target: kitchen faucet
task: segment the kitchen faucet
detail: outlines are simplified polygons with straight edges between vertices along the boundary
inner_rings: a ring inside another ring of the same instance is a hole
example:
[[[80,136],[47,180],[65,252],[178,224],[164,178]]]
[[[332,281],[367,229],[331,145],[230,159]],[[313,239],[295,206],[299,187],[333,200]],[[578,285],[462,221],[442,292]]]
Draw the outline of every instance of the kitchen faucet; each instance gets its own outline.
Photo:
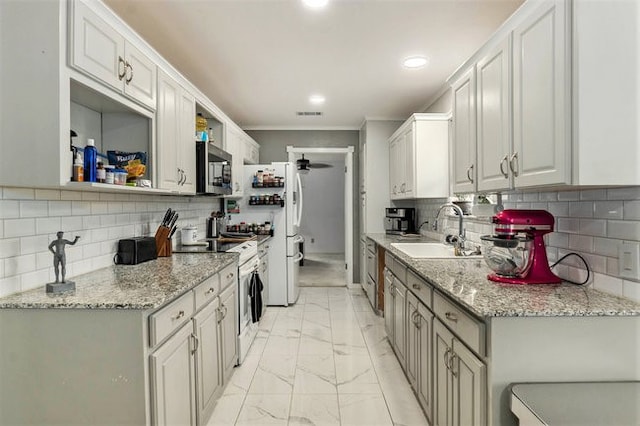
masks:
[[[459,227],[458,234],[457,238],[447,239],[448,242],[453,242],[455,254],[457,256],[463,256],[464,245],[466,238],[466,231],[463,224],[463,213],[462,209],[458,206],[452,203],[447,203],[440,206],[436,214],[432,227],[434,231],[438,231],[438,219],[440,212],[444,209],[448,207],[452,208],[458,215],[459,223]]]

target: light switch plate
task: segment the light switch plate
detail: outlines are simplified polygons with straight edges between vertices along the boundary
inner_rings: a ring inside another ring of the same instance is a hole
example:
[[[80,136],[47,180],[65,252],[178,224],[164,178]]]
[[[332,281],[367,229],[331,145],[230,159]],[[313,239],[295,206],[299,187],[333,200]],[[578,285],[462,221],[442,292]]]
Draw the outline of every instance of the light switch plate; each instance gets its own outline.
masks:
[[[619,273],[620,277],[632,279],[636,280],[640,279],[640,242],[625,242],[620,243],[618,250],[618,255]]]

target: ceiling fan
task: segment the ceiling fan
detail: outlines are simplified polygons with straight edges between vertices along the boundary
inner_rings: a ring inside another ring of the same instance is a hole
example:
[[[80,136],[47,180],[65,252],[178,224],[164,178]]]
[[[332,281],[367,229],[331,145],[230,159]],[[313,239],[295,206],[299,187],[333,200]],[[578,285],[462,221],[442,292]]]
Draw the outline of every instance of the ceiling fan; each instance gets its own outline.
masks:
[[[311,170],[312,169],[316,169],[333,167],[331,164],[311,162],[307,159],[305,159],[304,154],[302,154],[302,158],[297,160],[296,165],[297,163],[297,169],[302,172],[307,172]]]

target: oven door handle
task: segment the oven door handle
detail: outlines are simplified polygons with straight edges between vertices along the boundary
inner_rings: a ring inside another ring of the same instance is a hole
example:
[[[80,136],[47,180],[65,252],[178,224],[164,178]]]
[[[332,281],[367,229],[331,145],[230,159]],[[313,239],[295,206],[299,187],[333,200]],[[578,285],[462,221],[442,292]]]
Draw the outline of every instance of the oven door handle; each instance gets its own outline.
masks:
[[[256,257],[256,258],[247,262],[247,265],[242,268],[240,268],[239,273],[240,278],[243,278],[249,275],[256,270],[257,270],[260,264],[259,258]]]

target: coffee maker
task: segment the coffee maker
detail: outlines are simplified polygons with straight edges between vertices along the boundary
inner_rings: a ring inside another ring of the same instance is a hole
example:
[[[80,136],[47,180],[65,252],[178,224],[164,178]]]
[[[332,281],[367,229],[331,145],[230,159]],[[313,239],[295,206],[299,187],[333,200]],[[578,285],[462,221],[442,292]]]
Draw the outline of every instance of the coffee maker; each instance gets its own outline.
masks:
[[[410,233],[415,233],[415,208],[385,208],[385,232],[388,234],[397,234],[395,235]]]

